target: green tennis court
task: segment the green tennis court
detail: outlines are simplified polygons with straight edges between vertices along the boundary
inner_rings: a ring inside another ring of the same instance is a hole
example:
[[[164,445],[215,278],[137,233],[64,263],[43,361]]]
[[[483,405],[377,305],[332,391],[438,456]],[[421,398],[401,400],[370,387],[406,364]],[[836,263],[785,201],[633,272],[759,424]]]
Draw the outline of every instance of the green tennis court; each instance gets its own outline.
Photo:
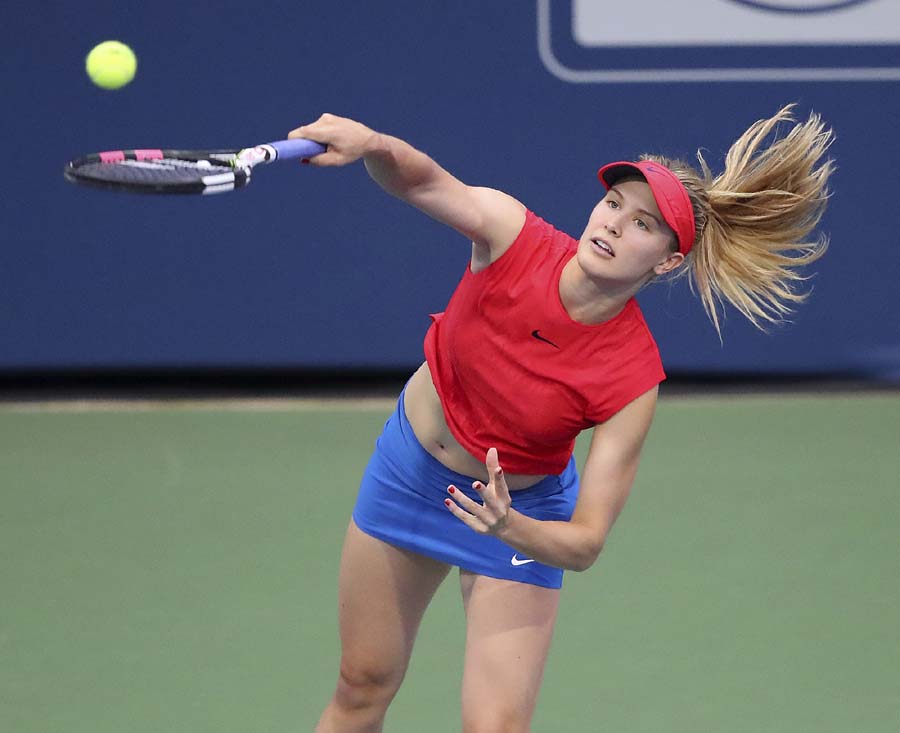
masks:
[[[0,731],[12,733],[201,733],[310,731],[331,691],[337,670],[336,579],[338,553],[359,477],[390,406],[384,401],[296,402],[187,404],[0,406]],[[534,726],[534,731],[652,733],[677,731],[895,733],[900,726],[900,393],[663,399],[632,498],[597,566],[566,579],[559,623]],[[426,617],[406,683],[388,716],[390,733],[458,732],[458,689],[464,628],[455,577],[451,575]]]

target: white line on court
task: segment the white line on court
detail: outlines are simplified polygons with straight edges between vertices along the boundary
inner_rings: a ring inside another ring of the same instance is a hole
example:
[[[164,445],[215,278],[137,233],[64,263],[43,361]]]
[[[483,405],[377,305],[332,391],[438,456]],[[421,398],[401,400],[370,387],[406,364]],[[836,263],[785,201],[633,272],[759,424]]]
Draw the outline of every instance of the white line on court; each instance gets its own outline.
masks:
[[[166,399],[160,400],[138,399],[83,399],[40,401],[13,401],[0,403],[0,413],[85,413],[108,412],[147,412],[189,410],[201,411],[258,412],[354,411],[359,412],[390,410],[396,403],[396,398],[349,398],[226,398],[204,399]]]
[[[372,412],[391,410],[396,404],[396,397],[273,398],[237,398],[186,399],[75,399],[40,401],[16,401],[0,402],[0,413],[53,413],[158,412],[183,410],[241,412],[308,412],[327,411]],[[824,398],[866,400],[900,399],[900,390],[837,390],[817,392],[804,391],[723,393],[687,393],[660,395],[660,403],[667,405],[716,404],[732,404],[741,402],[768,403],[780,403],[787,399],[794,401],[819,400]]]

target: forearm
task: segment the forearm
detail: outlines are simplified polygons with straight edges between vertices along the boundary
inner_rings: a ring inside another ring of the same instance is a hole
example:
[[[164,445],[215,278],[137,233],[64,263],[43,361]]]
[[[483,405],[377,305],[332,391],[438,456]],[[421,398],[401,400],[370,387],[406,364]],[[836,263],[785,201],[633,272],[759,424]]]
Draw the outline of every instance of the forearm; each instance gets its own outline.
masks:
[[[544,564],[568,570],[582,571],[587,569],[593,564],[602,548],[604,538],[596,530],[572,522],[541,520],[534,519],[510,508],[505,525],[496,535],[518,552]]]
[[[362,158],[371,177],[389,193],[416,205],[416,199],[434,188],[454,188],[462,185],[429,157],[402,140],[376,131],[357,121],[327,113],[312,123],[301,126],[291,131],[287,137],[311,139],[326,146],[328,150],[306,161],[317,167],[340,166],[349,164]]]
[[[399,138],[379,133],[373,133],[366,146],[366,150],[363,156],[366,169],[373,180],[389,193],[405,201],[414,202],[416,194],[448,174],[430,157]]]
[[[287,137],[313,140],[327,146],[326,151],[306,161],[314,167],[344,166],[363,158],[368,173],[384,190],[415,207],[432,218],[451,227],[472,241],[492,247],[509,245],[521,229],[526,214],[522,204],[505,194],[481,187],[470,187],[452,175],[427,155],[398,138],[376,132],[362,123],[325,113],[313,123],[293,129]]]

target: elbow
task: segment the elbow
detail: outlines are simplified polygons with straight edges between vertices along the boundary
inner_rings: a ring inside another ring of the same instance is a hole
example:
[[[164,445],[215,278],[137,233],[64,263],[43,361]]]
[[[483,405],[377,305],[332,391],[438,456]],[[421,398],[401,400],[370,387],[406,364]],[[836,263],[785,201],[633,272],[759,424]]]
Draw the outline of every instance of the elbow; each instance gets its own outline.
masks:
[[[583,572],[591,568],[598,558],[604,546],[604,541],[591,544],[582,548],[581,550],[573,560],[572,565],[567,569],[578,572]]]

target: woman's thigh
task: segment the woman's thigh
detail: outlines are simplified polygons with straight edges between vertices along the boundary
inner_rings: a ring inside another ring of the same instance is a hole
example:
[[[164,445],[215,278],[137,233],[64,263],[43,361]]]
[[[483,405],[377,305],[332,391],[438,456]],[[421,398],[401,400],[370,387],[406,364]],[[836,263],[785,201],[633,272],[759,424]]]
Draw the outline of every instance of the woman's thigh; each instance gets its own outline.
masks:
[[[464,731],[528,731],[542,679],[557,614],[560,590],[462,572],[460,578],[467,623],[465,662],[462,689]]]
[[[449,571],[449,566],[432,559],[395,547],[364,533],[351,521],[346,534],[341,560],[339,583],[339,621],[342,650],[342,675],[361,678],[361,682],[379,682],[383,678],[403,678],[419,625],[425,610],[437,589]]]

